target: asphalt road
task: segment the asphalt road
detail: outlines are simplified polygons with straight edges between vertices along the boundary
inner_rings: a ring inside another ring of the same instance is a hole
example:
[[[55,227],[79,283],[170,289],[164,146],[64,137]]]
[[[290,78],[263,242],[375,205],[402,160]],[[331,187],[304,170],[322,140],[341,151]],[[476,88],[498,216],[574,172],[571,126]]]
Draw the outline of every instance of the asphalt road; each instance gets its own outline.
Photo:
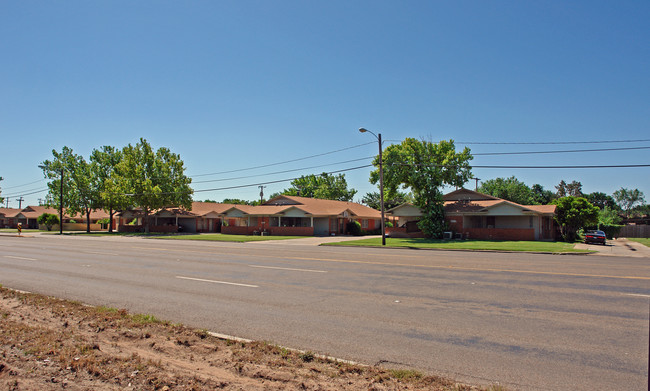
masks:
[[[0,236],[0,283],[7,287],[155,315],[160,318],[211,331],[303,349],[370,364],[413,368],[474,383],[497,383],[520,390],[647,390],[648,314],[650,295],[650,258],[612,257],[324,247],[262,243],[231,243],[176,241],[113,237],[84,237],[36,235],[23,238]]]

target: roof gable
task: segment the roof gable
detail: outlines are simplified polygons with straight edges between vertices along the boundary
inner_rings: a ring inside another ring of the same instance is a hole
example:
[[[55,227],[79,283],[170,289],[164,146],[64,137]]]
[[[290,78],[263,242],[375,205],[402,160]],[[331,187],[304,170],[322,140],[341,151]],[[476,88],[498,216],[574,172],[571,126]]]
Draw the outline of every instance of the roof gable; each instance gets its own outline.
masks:
[[[469,200],[473,201],[478,200],[498,200],[499,198],[467,189],[462,188],[449,193],[448,193],[443,196],[443,201],[450,201]]]

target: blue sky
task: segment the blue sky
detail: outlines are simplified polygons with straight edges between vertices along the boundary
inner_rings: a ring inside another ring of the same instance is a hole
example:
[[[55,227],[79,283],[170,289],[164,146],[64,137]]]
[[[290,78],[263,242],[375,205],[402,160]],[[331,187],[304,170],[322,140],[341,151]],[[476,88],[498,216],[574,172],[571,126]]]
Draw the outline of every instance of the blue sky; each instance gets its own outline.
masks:
[[[344,162],[377,154],[374,136],[356,131],[361,126],[382,134],[384,139],[398,142],[406,137],[455,140],[459,149],[467,145],[475,153],[650,147],[650,141],[626,143],[512,145],[474,144],[485,142],[558,142],[650,140],[650,1],[406,1],[45,1],[15,2],[0,0],[0,114],[2,195],[10,196],[10,207],[18,207],[15,197],[47,187],[38,164],[66,145],[85,157],[103,145],[123,146],[145,137],[154,147],[164,146],[181,155],[197,190],[246,185],[359,166],[371,161]],[[473,173],[481,179],[515,176],[529,185],[539,183],[551,191],[561,179],[582,181],[584,192],[602,191],[610,194],[621,187],[641,189],[650,200],[649,167],[641,168],[561,169],[476,168]],[[513,166],[650,164],[650,149],[526,155],[477,155],[472,164]],[[196,192],[195,199],[258,198],[259,188],[252,186],[238,189]],[[349,185],[359,191],[357,199],[375,188],[368,182],[369,168],[345,172]],[[227,174],[203,175],[276,163],[356,146],[345,151],[284,164]],[[25,195],[25,204],[36,204],[47,192]],[[290,186],[287,182],[267,185],[266,195]],[[289,174],[275,172],[306,168]]]

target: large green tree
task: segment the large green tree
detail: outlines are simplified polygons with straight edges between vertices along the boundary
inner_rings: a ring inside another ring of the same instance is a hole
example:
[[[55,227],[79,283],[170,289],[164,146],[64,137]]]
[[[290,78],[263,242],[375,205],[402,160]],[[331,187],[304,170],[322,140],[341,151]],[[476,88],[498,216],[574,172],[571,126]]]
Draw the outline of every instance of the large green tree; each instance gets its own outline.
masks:
[[[613,197],[602,192],[594,192],[583,195],[592,205],[596,206],[602,210],[607,207],[616,210],[620,210]]]
[[[533,191],[534,204],[538,204],[545,205],[549,204],[555,198],[555,194],[549,190],[545,190],[543,186],[539,184],[535,184],[531,187],[532,193]]]
[[[110,146],[104,146],[99,149],[94,149],[91,154],[90,158],[91,170],[93,174],[94,184],[98,191],[98,198],[97,203],[100,208],[109,211],[109,232],[113,232],[113,223],[114,215],[117,210],[123,210],[128,209],[131,205],[131,198],[122,193],[116,192],[119,181],[116,169],[122,158],[122,152],[114,147]]]
[[[582,186],[581,182],[575,181],[575,180],[570,183],[566,183],[563,179],[556,187],[557,192],[556,194],[557,198],[567,197],[565,196],[582,197],[583,195],[582,190]]]
[[[399,190],[409,190],[413,195],[415,203],[422,211],[423,215],[418,225],[427,237],[440,238],[447,227],[444,218],[444,205],[442,197],[442,188],[446,185],[460,187],[471,178],[471,167],[469,163],[472,158],[469,148],[464,148],[463,152],[456,152],[453,140],[444,140],[437,143],[411,138],[407,138],[399,144],[390,145],[383,152],[384,187],[386,192],[386,198],[392,199]],[[379,181],[379,169],[376,169],[370,174],[370,182],[376,185]],[[379,168],[379,160],[378,155],[373,161],[373,165]]]
[[[4,202],[4,198],[0,196],[0,204],[2,204]],[[2,191],[1,186],[0,189],[0,194],[1,196]],[[0,177],[0,181],[4,180],[3,179],[3,177]]]
[[[391,194],[392,198],[384,197],[384,206],[386,210],[390,209],[405,203],[413,203],[414,201],[412,195],[401,191],[397,191],[396,194]],[[372,208],[379,210],[381,207],[380,192],[368,192],[362,199],[362,203]]]
[[[535,195],[530,187],[528,187],[525,183],[518,180],[513,176],[509,178],[500,178],[492,179],[482,182],[478,189],[479,192],[507,200],[523,205],[536,204]]]
[[[613,193],[613,197],[618,205],[625,213],[628,218],[631,212],[636,205],[641,205],[645,202],[644,193],[636,189],[631,189],[621,188]]]
[[[557,205],[555,219],[560,228],[563,239],[568,242],[574,242],[577,237],[577,233],[579,229],[588,226],[596,225],[598,223],[599,209],[595,206],[589,203],[585,198],[581,197],[566,196],[554,200],[553,203]]]
[[[278,195],[300,196],[305,197],[344,201],[352,201],[354,196],[358,192],[353,188],[349,188],[344,174],[333,175],[333,174],[323,173],[319,175],[309,175],[294,179],[291,183],[291,187],[284,190],[279,193],[271,195],[271,198]]]
[[[184,174],[185,169],[184,164],[179,155],[171,152],[168,148],[162,147],[155,151],[145,139],[141,138],[139,143],[134,146],[130,144],[123,148],[121,161],[117,165],[115,169],[117,175],[114,184],[115,195],[127,195],[131,197],[131,205],[141,208],[144,215],[145,232],[149,233],[149,216],[152,211],[168,206],[181,206],[191,210],[193,189],[190,187],[191,179]]]
[[[90,232],[90,213],[99,207],[99,195],[95,180],[89,163],[80,155],[75,154],[71,148],[64,146],[60,152],[53,150],[53,159],[42,162],[41,166],[46,177],[52,180],[48,183],[49,193],[47,199],[56,202],[60,199],[61,170],[63,170],[64,182],[63,191],[64,207],[68,216],[73,216],[78,214],[82,214],[86,216],[87,228],[87,232]]]

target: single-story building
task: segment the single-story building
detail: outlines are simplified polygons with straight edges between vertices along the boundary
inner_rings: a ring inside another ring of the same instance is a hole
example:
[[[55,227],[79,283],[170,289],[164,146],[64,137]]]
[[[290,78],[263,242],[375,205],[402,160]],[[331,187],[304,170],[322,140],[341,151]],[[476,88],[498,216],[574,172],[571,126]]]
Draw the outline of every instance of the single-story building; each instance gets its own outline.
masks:
[[[16,228],[17,224],[16,216],[20,213],[21,209],[15,208],[0,208],[0,228]]]
[[[557,237],[558,229],[554,219],[556,205],[522,205],[506,200],[462,188],[447,194],[443,196],[445,215],[445,219],[454,237],[462,237],[468,239],[517,240],[553,240]],[[387,233],[392,236],[415,237],[421,237],[422,233],[417,227],[417,223],[422,215],[419,208],[410,204],[403,204],[389,210],[387,214],[394,224],[394,228],[387,229]]]
[[[374,231],[380,227],[380,212],[359,203],[280,195],[258,206],[204,202],[193,202],[191,211],[180,208],[164,208],[151,214],[149,230],[153,232],[220,232],[228,234],[244,234],[248,235],[267,233],[272,235],[321,236],[343,234],[347,232],[346,223],[353,220],[359,221],[362,231]],[[131,210],[120,213],[118,217],[119,222],[118,231],[142,231],[142,210]],[[135,224],[128,224],[135,219]]]
[[[354,220],[360,223],[362,232],[373,231],[380,227],[381,212],[367,206],[352,202],[319,199],[295,196],[280,195],[258,206],[240,205],[235,205],[224,212],[224,222],[223,233],[253,234],[257,232],[268,232],[272,235],[324,236],[345,234],[347,230],[347,223]]]

